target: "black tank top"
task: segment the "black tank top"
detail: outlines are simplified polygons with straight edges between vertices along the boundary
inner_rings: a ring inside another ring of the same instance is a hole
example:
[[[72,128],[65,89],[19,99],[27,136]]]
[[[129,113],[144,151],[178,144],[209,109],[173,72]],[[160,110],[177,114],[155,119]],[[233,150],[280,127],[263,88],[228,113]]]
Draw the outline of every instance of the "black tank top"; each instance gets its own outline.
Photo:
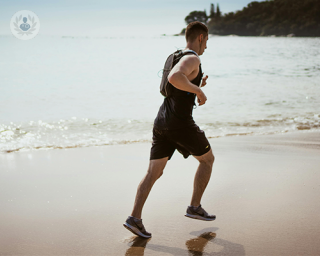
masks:
[[[196,95],[192,93],[180,90],[173,86],[172,96],[166,97],[158,112],[158,114],[154,122],[154,127],[160,130],[171,130],[183,128],[195,124],[192,116],[193,108],[194,104],[195,106],[195,101]],[[190,82],[200,87],[200,85],[202,78],[202,74],[201,63],[199,66],[199,72],[196,78]]]

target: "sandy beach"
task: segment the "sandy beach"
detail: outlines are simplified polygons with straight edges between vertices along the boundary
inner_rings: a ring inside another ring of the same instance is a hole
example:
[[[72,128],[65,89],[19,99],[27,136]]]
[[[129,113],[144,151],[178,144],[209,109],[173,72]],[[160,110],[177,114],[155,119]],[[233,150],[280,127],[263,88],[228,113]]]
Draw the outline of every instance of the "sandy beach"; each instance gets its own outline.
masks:
[[[216,159],[214,164],[212,177],[204,196],[202,204],[207,211],[218,216],[214,222],[203,222],[184,217],[185,211],[190,202],[194,174],[197,166],[197,161],[191,157],[186,161],[177,151],[169,162],[161,179],[157,181],[146,203],[142,218],[147,229],[154,236],[148,240],[138,238],[123,228],[122,224],[131,211],[137,186],[145,173],[148,165],[150,144],[146,143],[69,149],[35,151],[0,154],[0,255],[187,255],[233,255],[237,256],[252,255],[320,255],[320,214],[320,132],[298,132],[270,135],[226,137],[209,139]]]

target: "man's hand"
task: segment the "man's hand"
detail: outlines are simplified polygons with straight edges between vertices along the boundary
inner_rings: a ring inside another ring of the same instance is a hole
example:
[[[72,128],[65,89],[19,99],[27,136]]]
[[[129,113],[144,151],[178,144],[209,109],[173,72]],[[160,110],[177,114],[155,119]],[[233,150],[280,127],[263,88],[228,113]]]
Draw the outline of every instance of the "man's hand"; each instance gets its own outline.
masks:
[[[207,99],[206,95],[205,95],[201,89],[200,89],[198,93],[196,94],[197,96],[197,100],[199,104],[199,106],[204,105]]]
[[[206,81],[208,79],[208,75],[207,75],[203,78],[202,79],[201,87],[203,87],[207,84]],[[203,72],[203,74],[204,74],[204,73]]]

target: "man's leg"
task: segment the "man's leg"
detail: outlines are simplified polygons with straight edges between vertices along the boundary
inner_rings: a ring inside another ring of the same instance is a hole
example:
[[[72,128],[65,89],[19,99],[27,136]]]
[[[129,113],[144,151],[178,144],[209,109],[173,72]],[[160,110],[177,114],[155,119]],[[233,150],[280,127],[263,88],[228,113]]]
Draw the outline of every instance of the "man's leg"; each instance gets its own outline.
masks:
[[[155,182],[162,174],[168,160],[168,156],[160,159],[150,160],[149,167],[147,173],[140,183],[138,187],[134,205],[133,210],[131,216],[135,217],[136,218],[141,219],[141,217],[142,209],[152,187]]]
[[[194,184],[194,188],[192,197],[191,202],[191,206],[198,207],[200,204],[201,199],[203,194],[210,179],[213,164],[214,160],[214,156],[211,149],[210,150],[210,151],[201,156],[193,156],[199,161],[199,165],[197,171],[195,175]]]

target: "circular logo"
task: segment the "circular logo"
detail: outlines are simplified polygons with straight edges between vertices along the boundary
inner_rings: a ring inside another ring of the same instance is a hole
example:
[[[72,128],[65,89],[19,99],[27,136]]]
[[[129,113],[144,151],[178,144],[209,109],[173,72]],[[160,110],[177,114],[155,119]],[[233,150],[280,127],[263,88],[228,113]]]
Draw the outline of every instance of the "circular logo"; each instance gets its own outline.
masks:
[[[13,35],[17,38],[23,40],[28,40],[33,38],[38,34],[40,27],[40,22],[38,17],[34,12],[27,10],[23,10],[16,12],[12,17],[10,23],[10,28],[12,32]]]

